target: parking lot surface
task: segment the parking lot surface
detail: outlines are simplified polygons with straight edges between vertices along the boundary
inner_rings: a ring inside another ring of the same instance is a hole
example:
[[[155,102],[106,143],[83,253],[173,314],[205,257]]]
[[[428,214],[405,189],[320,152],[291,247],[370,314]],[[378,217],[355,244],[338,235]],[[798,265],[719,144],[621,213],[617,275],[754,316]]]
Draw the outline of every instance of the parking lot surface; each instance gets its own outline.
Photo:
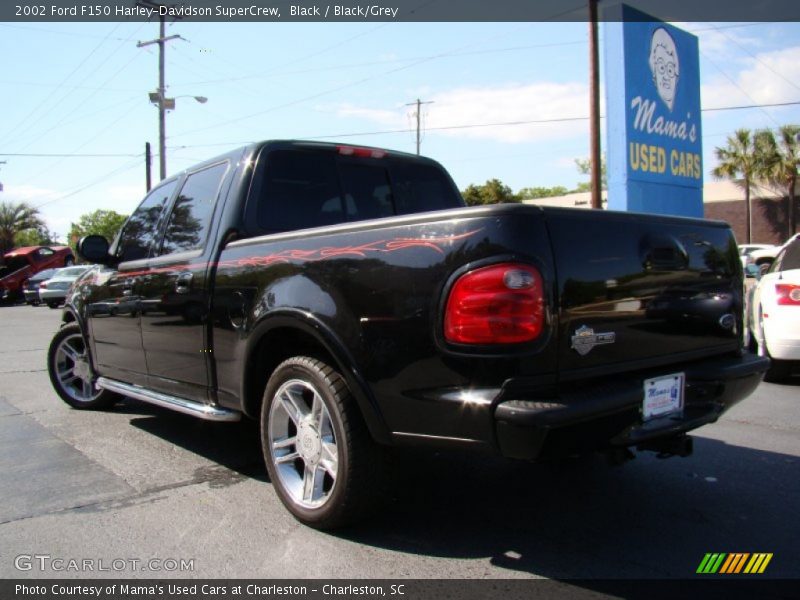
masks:
[[[395,457],[394,482],[377,517],[352,531],[325,534],[298,524],[281,505],[266,477],[255,424],[208,423],[127,399],[105,413],[70,410],[51,389],[45,366],[46,350],[61,313],[46,307],[0,306],[0,578],[84,577],[403,578],[692,578],[706,552],[774,553],[764,577],[800,578],[800,563],[796,560],[800,535],[800,381],[761,385],[755,394],[716,423],[696,431],[694,456],[661,460],[647,453],[621,467],[609,466],[601,456],[537,465],[505,460],[493,456],[413,452]],[[93,569],[67,570],[53,559],[85,561]]]

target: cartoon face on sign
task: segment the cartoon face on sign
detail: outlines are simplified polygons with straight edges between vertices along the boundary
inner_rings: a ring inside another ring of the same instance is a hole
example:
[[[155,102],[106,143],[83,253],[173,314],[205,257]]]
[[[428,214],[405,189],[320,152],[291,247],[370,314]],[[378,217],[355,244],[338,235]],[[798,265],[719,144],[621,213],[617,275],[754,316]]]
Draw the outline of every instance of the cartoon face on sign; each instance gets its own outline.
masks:
[[[654,31],[651,39],[649,60],[649,64],[658,93],[660,97],[671,111],[673,108],[679,76],[679,61],[676,46],[670,34],[663,28],[659,28]]]

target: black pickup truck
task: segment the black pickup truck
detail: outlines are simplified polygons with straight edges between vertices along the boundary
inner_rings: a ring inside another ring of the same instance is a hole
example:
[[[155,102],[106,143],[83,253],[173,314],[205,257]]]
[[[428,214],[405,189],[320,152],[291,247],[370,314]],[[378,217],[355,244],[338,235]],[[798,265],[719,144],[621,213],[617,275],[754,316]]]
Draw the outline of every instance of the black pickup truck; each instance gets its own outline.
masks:
[[[525,460],[598,450],[627,455],[631,447],[684,457],[693,449],[686,432],[713,421],[756,388],[770,361],[743,351],[743,275],[733,234],[725,223],[636,214],[516,205],[466,208],[448,173],[432,160],[378,149],[280,140],[252,145],[212,160],[166,180],[148,194],[112,244],[95,235],[80,240],[79,253],[98,265],[75,283],[47,359],[56,393],[74,408],[105,408],[123,395],[207,419],[232,422],[243,415],[260,421],[263,450],[271,481],[281,500],[300,521],[323,529],[352,522],[373,499],[386,445],[442,445],[487,449]]]

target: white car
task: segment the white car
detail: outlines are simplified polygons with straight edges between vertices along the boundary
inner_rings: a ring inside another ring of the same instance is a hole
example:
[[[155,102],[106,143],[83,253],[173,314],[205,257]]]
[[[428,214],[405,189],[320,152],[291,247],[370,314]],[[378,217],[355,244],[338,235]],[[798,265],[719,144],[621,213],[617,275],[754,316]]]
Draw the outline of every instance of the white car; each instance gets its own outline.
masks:
[[[756,265],[760,268],[762,273],[765,273],[768,268],[772,264],[780,250],[794,240],[800,238],[800,234],[796,234],[789,238],[783,246],[769,246],[765,248],[753,250],[748,256],[748,262],[743,264],[743,268],[752,263]]]
[[[753,256],[752,258],[753,253],[760,252],[766,250],[768,251],[772,249],[777,252],[778,247],[766,244],[743,244],[738,246],[739,254],[743,268],[747,268],[748,264],[754,263]],[[772,254],[772,258],[774,259],[774,254]]]
[[[66,296],[73,283],[91,267],[91,265],[76,266],[66,267],[58,270],[53,277],[41,283],[39,289],[39,297],[41,302],[45,303],[51,308],[57,308],[66,298]]]
[[[772,357],[773,364],[767,375],[767,380],[778,380],[788,377],[796,365],[793,361],[800,361],[800,236],[795,236],[781,248],[767,273],[762,276],[753,290],[749,305],[748,313],[751,345],[760,355]]]

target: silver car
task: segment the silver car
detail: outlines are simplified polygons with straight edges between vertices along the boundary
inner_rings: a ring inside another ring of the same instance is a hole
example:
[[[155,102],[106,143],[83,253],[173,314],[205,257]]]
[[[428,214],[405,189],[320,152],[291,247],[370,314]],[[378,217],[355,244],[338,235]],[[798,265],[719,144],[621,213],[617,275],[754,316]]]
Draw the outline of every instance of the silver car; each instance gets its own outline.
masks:
[[[59,269],[53,277],[41,283],[39,289],[39,297],[42,302],[46,303],[49,307],[54,309],[64,302],[67,294],[73,283],[92,266],[90,265],[82,265],[80,266],[72,266]]]

